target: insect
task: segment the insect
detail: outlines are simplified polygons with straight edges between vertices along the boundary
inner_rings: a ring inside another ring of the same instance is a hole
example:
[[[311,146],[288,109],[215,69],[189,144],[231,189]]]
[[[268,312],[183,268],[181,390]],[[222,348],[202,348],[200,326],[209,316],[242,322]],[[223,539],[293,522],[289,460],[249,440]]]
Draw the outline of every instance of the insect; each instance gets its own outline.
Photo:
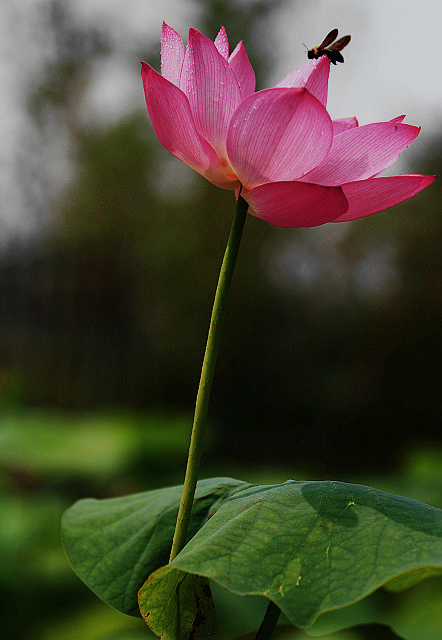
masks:
[[[324,55],[326,55],[332,64],[336,65],[337,62],[343,63],[344,59],[340,51],[347,46],[351,39],[351,35],[347,35],[334,42],[338,35],[338,29],[333,29],[325,38],[320,45],[307,51],[307,57],[310,59],[316,59]]]

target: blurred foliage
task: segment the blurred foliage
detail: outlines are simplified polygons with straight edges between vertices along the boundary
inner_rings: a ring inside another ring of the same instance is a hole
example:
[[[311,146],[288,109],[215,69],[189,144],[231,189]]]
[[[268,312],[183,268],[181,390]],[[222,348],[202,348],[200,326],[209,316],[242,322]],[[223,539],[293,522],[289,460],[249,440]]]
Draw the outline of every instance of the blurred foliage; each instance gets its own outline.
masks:
[[[113,640],[134,640],[149,633],[142,622],[123,617],[95,600],[73,574],[64,557],[59,540],[59,520],[63,510],[79,497],[117,495],[181,482],[190,421],[214,290],[234,207],[233,193],[216,189],[164,151],[153,134],[146,111],[99,130],[84,125],[78,112],[89,83],[92,60],[114,53],[102,26],[81,24],[69,4],[55,0],[48,5],[57,55],[41,78],[35,78],[28,109],[48,148],[68,138],[72,178],[67,188],[51,196],[52,233],[31,243],[14,243],[0,257],[0,356],[1,360],[0,481],[2,516],[0,523],[0,634],[2,638]],[[210,409],[211,425],[202,475],[228,475],[262,483],[327,476],[356,480],[442,506],[440,430],[441,292],[441,180],[420,195],[390,212],[348,224],[303,230],[280,230],[252,218],[248,219],[233,286]],[[213,37],[223,23],[233,46],[243,38],[261,86],[273,56],[267,19],[281,2],[200,0],[200,29]],[[424,631],[423,619],[436,621],[437,592],[428,581],[410,591],[410,599],[397,604],[398,618]],[[326,637],[335,640],[387,639],[397,637],[386,627],[366,627]],[[440,145],[434,144],[435,157],[417,158],[411,171],[440,174]],[[132,52],[136,65],[141,58],[159,63],[158,47]],[[436,640],[434,635],[415,635],[413,640]],[[291,630],[288,637],[301,640],[307,636]],[[241,620],[241,605],[233,615]]]
[[[90,491],[114,491],[121,492],[122,488],[112,490],[112,480],[120,474],[123,478],[127,473],[137,478],[137,469],[145,469],[139,480],[159,486],[164,479],[170,482],[176,468],[177,483],[181,480],[182,472],[187,456],[190,416],[163,413],[151,414],[133,414],[109,411],[98,414],[75,414],[58,411],[38,411],[16,412],[4,415],[1,420],[0,441],[0,465],[14,480],[19,486],[35,488],[46,483],[57,485],[62,493],[68,492],[75,497],[75,491],[68,491],[72,481],[76,490],[80,479],[85,478]]]

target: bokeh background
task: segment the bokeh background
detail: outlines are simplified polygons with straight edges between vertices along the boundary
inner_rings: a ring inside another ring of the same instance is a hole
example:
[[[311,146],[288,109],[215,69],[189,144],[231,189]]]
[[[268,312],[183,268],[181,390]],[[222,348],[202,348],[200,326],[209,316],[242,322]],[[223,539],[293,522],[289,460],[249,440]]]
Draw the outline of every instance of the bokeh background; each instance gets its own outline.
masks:
[[[139,71],[141,58],[159,68],[159,38],[163,18],[184,36],[191,25],[213,38],[223,23],[232,47],[242,38],[256,72],[258,89],[270,86],[306,60],[304,45],[317,45],[333,26],[353,36],[343,64],[331,69],[329,108],[332,117],[357,116],[361,125],[407,113],[406,122],[423,126],[422,134],[389,173],[441,173],[442,69],[438,49],[442,17],[439,0],[342,1],[228,0],[3,0],[0,7],[0,204],[0,639],[133,640],[150,635],[141,622],[119,614],[95,599],[73,574],[61,550],[59,516],[75,500],[86,496],[107,497],[182,482],[192,413],[213,296],[234,206],[232,193],[216,189],[167,153],[157,142],[146,112]],[[328,478],[366,483],[442,507],[441,384],[441,182],[437,181],[423,193],[388,212],[351,223],[300,230],[281,230],[249,217],[235,275],[212,397],[202,476],[229,475],[253,482]],[[439,582],[413,590],[406,604],[392,603],[408,615],[408,639],[437,640],[442,633],[426,610],[442,600]],[[371,625],[327,637],[350,640],[398,638],[390,628]]]

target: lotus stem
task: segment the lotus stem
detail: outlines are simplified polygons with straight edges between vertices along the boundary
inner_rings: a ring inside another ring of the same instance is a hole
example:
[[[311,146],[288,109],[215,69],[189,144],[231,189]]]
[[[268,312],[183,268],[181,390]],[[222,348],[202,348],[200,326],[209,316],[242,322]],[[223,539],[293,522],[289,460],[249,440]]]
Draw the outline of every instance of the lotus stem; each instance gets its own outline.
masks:
[[[266,613],[259,629],[255,637],[255,640],[269,640],[275,628],[281,612],[279,608],[276,604],[271,601],[268,606]]]
[[[170,563],[185,545],[197,481],[206,426],[209,400],[219,346],[226,305],[245,222],[248,208],[248,204],[239,194],[235,213],[221,268],[216,291],[198,391],[184,483],[170,557]]]

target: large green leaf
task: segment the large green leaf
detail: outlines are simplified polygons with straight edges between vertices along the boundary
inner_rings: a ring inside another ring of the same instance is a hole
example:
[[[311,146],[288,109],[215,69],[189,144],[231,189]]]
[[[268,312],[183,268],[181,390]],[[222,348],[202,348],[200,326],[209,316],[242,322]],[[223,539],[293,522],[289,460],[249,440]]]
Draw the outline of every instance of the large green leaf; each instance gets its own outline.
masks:
[[[140,610],[143,618],[149,627],[156,635],[165,640],[199,640],[215,633],[218,626],[218,620],[208,580],[200,576],[183,572],[168,565],[160,568],[150,575],[140,590],[138,595]]]
[[[110,605],[126,614],[138,616],[137,592],[149,575],[168,561],[169,554],[182,490],[182,485],[123,497],[102,500],[86,499],[79,501],[66,511],[62,519],[62,534],[65,551],[73,569],[92,591]],[[188,535],[192,536],[233,492],[252,485],[226,477],[200,481],[197,488]]]
[[[328,481],[308,482],[289,481],[284,484],[246,488],[230,498],[199,531],[171,563],[181,570],[208,577],[238,595],[262,595],[275,602],[295,626],[309,627],[321,613],[349,605],[356,602],[392,579],[419,569],[421,578],[432,574],[435,567],[442,567],[442,511],[414,500],[389,494],[369,487]]]

